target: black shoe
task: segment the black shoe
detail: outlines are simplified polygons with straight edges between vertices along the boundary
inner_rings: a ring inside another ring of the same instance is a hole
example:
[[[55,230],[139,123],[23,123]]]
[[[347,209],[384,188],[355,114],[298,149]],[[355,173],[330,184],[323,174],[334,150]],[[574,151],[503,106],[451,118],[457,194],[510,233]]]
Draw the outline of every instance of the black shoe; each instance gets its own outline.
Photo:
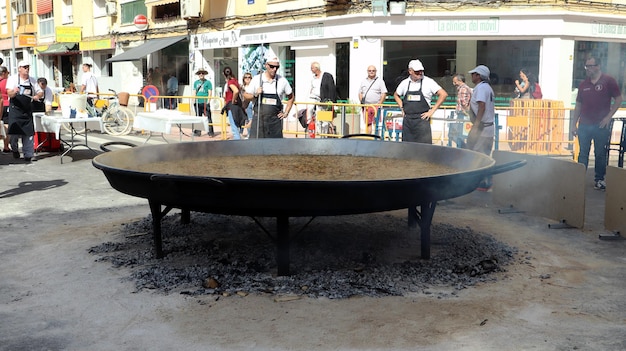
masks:
[[[13,152],[13,158],[18,159],[20,158],[20,153],[18,152]]]
[[[195,130],[193,131],[194,135],[195,136],[199,136],[197,137],[201,136],[201,130]]]
[[[27,157],[24,158],[24,159],[26,163],[31,163],[32,159],[33,158]]]
[[[7,154],[11,153],[11,150],[7,148],[8,149],[3,149],[2,152],[3,154]]]

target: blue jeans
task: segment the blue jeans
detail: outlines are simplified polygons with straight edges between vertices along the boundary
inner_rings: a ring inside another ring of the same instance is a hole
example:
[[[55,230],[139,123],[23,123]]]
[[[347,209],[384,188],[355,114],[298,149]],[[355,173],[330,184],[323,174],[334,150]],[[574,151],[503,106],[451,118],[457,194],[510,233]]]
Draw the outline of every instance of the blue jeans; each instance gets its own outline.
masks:
[[[18,145],[20,138],[22,143],[22,151],[24,155],[24,158],[32,158],[34,155],[34,139],[33,135],[19,135],[13,134],[8,136],[10,141],[11,148],[13,152],[19,152],[19,145]]]
[[[597,125],[579,124],[578,131],[578,138],[580,150],[578,158],[578,163],[584,164],[586,168],[588,167],[589,157],[592,139],[594,144],[595,166],[594,164],[595,173],[594,180],[604,180],[607,162],[607,152],[606,150],[609,143],[610,130],[607,128],[601,128]]]
[[[230,110],[228,110],[228,117],[232,135],[233,135],[233,140],[239,140],[241,139],[241,135],[240,130],[236,125],[234,119]]]

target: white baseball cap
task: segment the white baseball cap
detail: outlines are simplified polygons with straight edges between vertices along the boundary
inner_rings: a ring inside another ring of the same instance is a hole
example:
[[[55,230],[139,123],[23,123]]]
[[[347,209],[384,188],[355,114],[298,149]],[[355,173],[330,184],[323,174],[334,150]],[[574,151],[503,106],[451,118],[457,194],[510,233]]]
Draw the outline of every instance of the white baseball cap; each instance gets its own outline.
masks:
[[[423,71],[424,69],[424,67],[420,60],[416,60],[418,59],[414,60],[411,60],[408,65],[408,68],[413,70],[416,71]]]
[[[265,54],[265,59],[266,63],[268,62],[272,62],[279,63],[279,59],[273,50],[269,49]]]
[[[18,62],[18,67],[21,67],[30,66],[30,63],[28,61],[22,60]]]

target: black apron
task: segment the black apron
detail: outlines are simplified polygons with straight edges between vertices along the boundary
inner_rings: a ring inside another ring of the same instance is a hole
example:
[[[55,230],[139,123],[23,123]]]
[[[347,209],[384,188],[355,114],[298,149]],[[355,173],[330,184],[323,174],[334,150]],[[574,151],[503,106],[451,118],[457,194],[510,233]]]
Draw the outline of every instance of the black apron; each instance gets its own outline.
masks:
[[[282,119],[278,118],[278,114],[282,111],[283,107],[282,102],[278,93],[277,85],[278,79],[275,79],[276,94],[262,93],[258,102],[255,106],[255,114],[257,118],[254,118],[251,124],[249,136],[251,138],[283,138],[283,134],[282,132],[283,126]]]
[[[405,115],[403,119],[402,137],[402,141],[407,142],[414,142],[432,144],[432,136],[430,124],[430,120],[421,118],[421,114],[431,109],[430,105],[426,100],[422,92],[423,80],[420,84],[419,90],[410,90],[411,80],[408,83],[407,91],[403,98],[403,108]]]
[[[33,87],[28,80],[28,85],[24,84],[20,84],[20,94],[10,99],[9,114],[9,127],[8,134],[33,136],[35,131],[32,113],[32,98],[27,96],[33,96],[35,92]]]

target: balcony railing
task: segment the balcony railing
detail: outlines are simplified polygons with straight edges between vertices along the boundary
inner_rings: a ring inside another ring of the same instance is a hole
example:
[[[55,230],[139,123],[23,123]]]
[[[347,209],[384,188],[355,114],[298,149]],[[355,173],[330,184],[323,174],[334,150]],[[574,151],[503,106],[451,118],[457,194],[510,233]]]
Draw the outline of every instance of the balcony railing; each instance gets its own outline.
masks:
[[[34,14],[32,13],[23,13],[17,15],[17,24],[18,28],[22,26],[34,25]]]

